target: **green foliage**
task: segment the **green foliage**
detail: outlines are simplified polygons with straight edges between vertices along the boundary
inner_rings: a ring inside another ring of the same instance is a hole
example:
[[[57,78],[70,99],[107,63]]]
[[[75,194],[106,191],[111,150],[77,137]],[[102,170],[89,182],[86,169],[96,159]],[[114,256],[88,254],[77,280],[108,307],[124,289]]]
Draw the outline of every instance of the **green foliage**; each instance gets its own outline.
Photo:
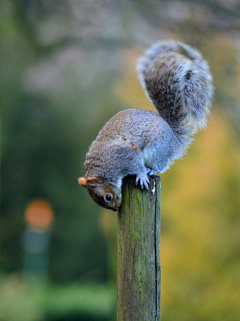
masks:
[[[210,63],[215,86],[215,109],[207,130],[200,135],[186,158],[173,166],[162,178],[162,233],[161,254],[162,276],[162,321],[205,321],[239,320],[240,276],[239,272],[240,224],[239,130],[240,110],[239,86],[240,72],[235,40],[239,38],[239,5],[237,1],[156,1],[150,2],[146,0],[122,2],[51,0],[47,1],[1,0],[0,5],[0,82],[2,138],[1,252],[1,272],[11,276],[12,272],[21,273],[23,269],[24,251],[22,244],[22,236],[25,229],[24,212],[28,202],[40,197],[50,202],[55,211],[55,219],[51,233],[49,263],[49,284],[62,284],[62,288],[53,285],[48,288],[28,288],[17,279],[1,280],[0,319],[6,321],[31,321],[46,318],[66,321],[69,314],[91,315],[91,320],[110,317],[113,298],[105,287],[67,286],[73,282],[105,281],[110,274],[116,285],[116,217],[104,211],[100,216],[100,209],[77,183],[77,177],[84,175],[83,161],[88,147],[105,121],[119,109],[129,107],[150,108],[137,79],[134,66],[139,52],[160,38],[176,38],[195,46],[202,51]],[[108,243],[99,228],[99,217]],[[232,126],[228,127],[227,118]]]
[[[0,320],[14,321],[57,320],[74,320],[75,317],[79,320],[87,320],[92,321],[96,320],[107,321],[114,315],[115,305],[115,295],[109,287],[104,285],[85,284],[62,286],[44,286],[37,282],[28,284],[24,284],[20,278],[12,275],[2,280],[0,291]]]
[[[86,191],[77,184],[77,177],[84,175],[84,169],[83,164],[86,151],[93,137],[101,126],[103,122],[101,117],[111,108],[112,95],[104,95],[103,88],[110,90],[102,76],[99,86],[99,79],[94,80],[87,90],[82,88],[81,84],[72,89],[72,82],[76,83],[79,78],[73,67],[66,74],[67,66],[59,66],[49,72],[50,79],[55,70],[64,80],[64,89],[52,88],[53,81],[46,77],[43,82],[49,90],[35,89],[41,82],[39,76],[44,66],[46,61],[48,66],[54,57],[55,52],[50,51],[42,53],[39,47],[34,47],[34,43],[30,42],[27,34],[33,31],[17,24],[21,16],[14,14],[16,8],[4,2],[2,6],[4,15],[1,21],[1,29],[5,31],[1,40],[1,103],[2,131],[2,183],[1,224],[2,228],[1,239],[1,269],[7,273],[22,270],[24,257],[23,245],[21,239],[25,229],[24,212],[29,202],[39,197],[50,202],[55,211],[55,221],[51,232],[49,270],[51,282],[63,283],[78,279],[106,281],[107,275],[106,248],[104,237],[99,229],[98,222],[100,209],[92,202]],[[90,118],[92,110],[88,105],[96,103],[97,99],[100,117]],[[97,87],[100,94],[93,97],[91,92]],[[39,64],[40,68],[35,69]]]

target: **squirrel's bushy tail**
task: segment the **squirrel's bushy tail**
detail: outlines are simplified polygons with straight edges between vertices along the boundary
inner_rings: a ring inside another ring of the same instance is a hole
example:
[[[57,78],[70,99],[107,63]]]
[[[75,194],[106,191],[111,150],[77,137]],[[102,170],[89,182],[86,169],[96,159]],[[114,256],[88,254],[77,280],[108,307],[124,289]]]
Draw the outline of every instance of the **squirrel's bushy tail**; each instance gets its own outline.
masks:
[[[199,128],[203,128],[206,124],[206,119],[209,112],[213,90],[212,83],[212,79],[207,62],[203,59],[201,54],[196,50],[189,46],[177,41],[160,41],[155,44],[146,51],[144,56],[139,58],[137,65],[140,81],[145,89],[146,93],[159,113],[168,123],[177,134],[183,139],[196,132]]]

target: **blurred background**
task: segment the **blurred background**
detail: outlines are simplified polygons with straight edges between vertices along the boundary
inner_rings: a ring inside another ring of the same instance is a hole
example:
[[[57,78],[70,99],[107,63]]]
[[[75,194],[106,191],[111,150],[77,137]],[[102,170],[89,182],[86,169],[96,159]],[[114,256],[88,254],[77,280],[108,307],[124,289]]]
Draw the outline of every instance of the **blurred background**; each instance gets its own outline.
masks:
[[[0,321],[114,321],[116,304],[116,213],[104,210],[97,206],[77,182],[77,178],[85,174],[83,164],[88,147],[106,121],[120,109],[132,107],[152,109],[139,84],[135,70],[136,58],[152,43],[161,39],[178,39],[198,48],[209,62],[213,75],[215,90],[213,106],[207,129],[198,134],[186,157],[178,162],[162,176],[162,219],[161,242],[162,287],[161,308],[163,321],[234,321],[240,320],[240,92],[240,4],[238,0],[197,0],[193,1],[135,0],[124,1],[104,0],[0,0],[0,58],[2,196],[1,202],[0,301]]]

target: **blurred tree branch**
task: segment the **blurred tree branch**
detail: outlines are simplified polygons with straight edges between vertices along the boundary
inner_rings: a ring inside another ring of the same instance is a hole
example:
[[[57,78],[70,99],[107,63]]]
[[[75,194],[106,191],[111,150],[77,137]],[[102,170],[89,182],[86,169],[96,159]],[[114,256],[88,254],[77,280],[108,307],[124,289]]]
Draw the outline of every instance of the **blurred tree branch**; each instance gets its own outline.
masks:
[[[152,42],[163,37],[168,37],[173,34],[178,35],[191,44],[198,46],[206,42],[213,42],[217,35],[223,35],[231,40],[236,39],[240,44],[240,3],[236,0],[183,0],[179,1],[155,0],[125,0],[117,2],[112,0],[91,0],[87,1],[65,0],[12,0],[14,15],[16,23],[21,30],[30,45],[38,55],[51,55],[65,48],[78,47],[89,52],[101,48],[110,59],[115,55],[120,56],[123,51],[132,47],[132,45],[147,46]],[[225,96],[224,100],[228,106],[228,111],[227,115],[240,137],[238,122],[240,117],[239,99],[234,98],[231,93],[229,97]]]

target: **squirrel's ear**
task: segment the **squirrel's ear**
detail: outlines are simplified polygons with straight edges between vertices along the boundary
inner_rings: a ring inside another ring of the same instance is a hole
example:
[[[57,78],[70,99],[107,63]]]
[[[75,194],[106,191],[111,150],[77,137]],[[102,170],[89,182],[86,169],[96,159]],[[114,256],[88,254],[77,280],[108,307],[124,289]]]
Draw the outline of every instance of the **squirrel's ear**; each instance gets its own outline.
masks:
[[[94,188],[98,186],[98,185],[102,185],[104,182],[105,181],[101,178],[95,177],[90,177],[84,178],[86,177],[80,177],[79,179],[78,177],[78,182],[81,186],[86,187],[88,186]]]
[[[78,177],[78,182],[81,186],[86,187],[87,179],[84,177],[80,177],[79,179]]]
[[[105,182],[104,181],[102,178],[96,177],[88,177],[84,180],[86,180],[86,185],[90,187],[95,188],[99,185],[101,185]]]

